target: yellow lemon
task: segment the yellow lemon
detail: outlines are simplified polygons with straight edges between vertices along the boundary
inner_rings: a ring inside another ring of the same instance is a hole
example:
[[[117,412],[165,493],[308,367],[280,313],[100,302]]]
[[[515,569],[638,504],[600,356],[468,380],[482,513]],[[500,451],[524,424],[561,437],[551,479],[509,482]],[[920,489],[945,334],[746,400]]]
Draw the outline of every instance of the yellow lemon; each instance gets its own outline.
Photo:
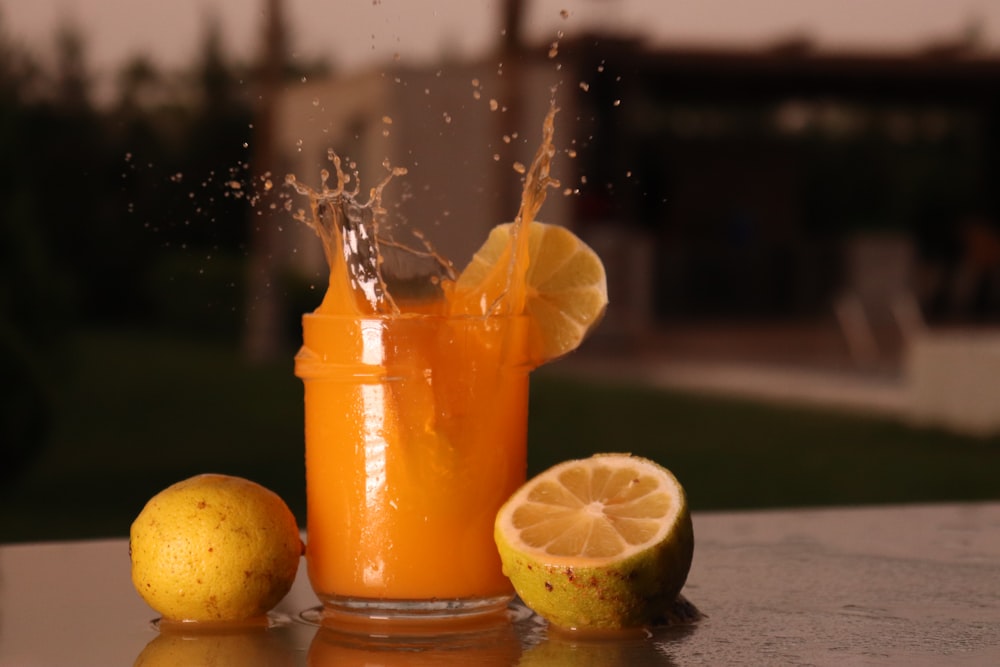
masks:
[[[538,364],[550,361],[576,349],[603,317],[608,301],[605,269],[598,255],[571,231],[562,226],[533,221],[528,228],[524,313],[530,317],[532,329],[532,357]],[[455,284],[458,295],[476,295],[489,292],[485,286],[496,279],[498,265],[510,259],[512,222],[495,226],[483,246],[476,253]]]
[[[294,580],[303,548],[295,518],[285,503],[278,495],[258,484],[243,478],[205,473],[174,484],[151,498],[130,527],[130,549],[132,581],[140,596],[166,619],[182,621],[235,621],[263,615],[277,604],[289,591]]]
[[[579,629],[615,629],[639,627],[663,622],[672,612],[689,571],[693,555],[693,529],[684,490],[671,472],[651,460],[624,454],[600,454],[587,459],[563,462],[536,476],[516,492],[499,511],[495,523],[495,537],[505,572],[525,604],[556,626]]]

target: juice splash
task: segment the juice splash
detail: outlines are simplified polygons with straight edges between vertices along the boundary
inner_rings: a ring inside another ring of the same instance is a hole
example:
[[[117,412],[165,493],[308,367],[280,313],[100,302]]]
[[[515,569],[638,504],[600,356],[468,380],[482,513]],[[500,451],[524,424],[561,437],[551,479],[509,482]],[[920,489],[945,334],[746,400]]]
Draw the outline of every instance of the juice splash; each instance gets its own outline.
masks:
[[[336,187],[329,187],[330,171],[321,170],[321,186],[319,191],[299,182],[294,175],[288,175],[285,182],[309,200],[309,212],[302,211],[296,217],[314,230],[321,239],[330,271],[328,289],[316,312],[346,315],[398,315],[408,311],[451,315],[518,315],[524,312],[527,286],[528,256],[528,233],[521,233],[534,222],[550,188],[559,187],[559,181],[551,176],[551,164],[556,152],[554,145],[555,117],[558,111],[553,100],[543,122],[542,141],[525,176],[520,205],[510,236],[511,241],[489,277],[471,289],[457,289],[452,265],[425,243],[423,248],[416,249],[388,238],[385,234],[387,212],[382,203],[383,190],[394,177],[405,175],[408,170],[383,163],[389,174],[370,191],[367,202],[359,201],[360,181],[355,174],[353,190],[347,189],[352,177],[344,172],[341,158],[331,150],[328,156],[335,169]],[[424,297],[403,307],[396,301],[385,277],[386,251],[392,249],[410,260],[425,260],[431,263],[427,282],[434,285],[433,298]]]
[[[542,144],[526,174],[521,206],[500,257],[483,280],[462,283],[447,262],[426,245],[415,249],[388,234],[382,190],[405,170],[392,167],[363,203],[358,200],[360,185],[345,175],[339,158],[331,152],[337,186],[329,187],[330,173],[322,172],[322,187],[317,191],[289,177],[288,182],[309,199],[309,210],[297,216],[321,236],[330,269],[329,287],[317,311],[303,317],[304,345],[296,357],[296,373],[305,384],[307,504],[307,563],[312,586],[329,611],[408,609],[407,604],[444,605],[443,610],[502,608],[513,594],[493,542],[493,520],[501,504],[525,481],[528,373],[538,363],[529,356],[530,317],[525,316],[530,259],[528,230],[555,180],[550,176],[556,108],[553,103],[545,119]]]
[[[294,175],[286,175],[286,182],[309,199],[309,213],[302,211],[295,217],[310,226],[321,239],[329,269],[328,288],[316,312],[345,315],[399,315],[401,310],[389,288],[385,275],[387,253],[394,252],[412,264],[432,262],[428,279],[438,284],[442,276],[453,278],[452,266],[427,246],[420,251],[396,242],[384,234],[387,212],[382,203],[382,193],[393,177],[405,175],[408,170],[383,163],[389,174],[370,191],[367,202],[359,201],[360,180],[355,174],[353,191],[346,189],[352,177],[343,171],[341,158],[331,150],[327,153],[335,169],[337,183],[335,189],[329,186],[330,171],[321,170],[321,188],[317,190],[298,182]]]
[[[463,290],[456,289],[453,283],[446,284],[445,291],[450,313],[467,315],[524,314],[527,291],[527,274],[529,266],[529,256],[528,247],[529,235],[526,231],[534,221],[545,200],[549,188],[559,187],[559,181],[551,176],[551,164],[556,152],[553,141],[555,128],[554,121],[558,110],[553,101],[543,122],[542,141],[525,176],[519,211],[513,222],[509,243],[489,276],[479,284]]]

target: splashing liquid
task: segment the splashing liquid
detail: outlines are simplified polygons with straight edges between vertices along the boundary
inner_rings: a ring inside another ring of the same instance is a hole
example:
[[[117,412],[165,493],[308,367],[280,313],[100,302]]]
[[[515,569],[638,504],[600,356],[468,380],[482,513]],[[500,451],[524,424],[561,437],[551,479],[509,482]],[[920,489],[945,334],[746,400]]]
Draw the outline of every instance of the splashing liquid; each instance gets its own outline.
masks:
[[[423,237],[414,235],[421,243],[421,248],[400,242],[387,233],[387,211],[382,202],[384,189],[394,177],[406,175],[407,169],[383,164],[389,173],[370,191],[368,201],[360,201],[360,181],[355,173],[353,190],[347,189],[353,177],[344,172],[341,158],[331,150],[328,154],[336,177],[336,187],[330,187],[330,171],[321,170],[321,187],[317,190],[298,181],[294,175],[287,175],[285,182],[309,199],[309,209],[294,216],[311,227],[321,239],[330,271],[329,286],[317,313],[351,315],[392,316],[408,312],[449,315],[515,315],[523,313],[527,296],[528,234],[524,232],[536,218],[550,188],[559,187],[559,182],[551,176],[551,162],[556,153],[553,142],[555,116],[558,110],[553,101],[543,123],[542,142],[524,176],[524,188],[509,244],[489,277],[473,289],[458,290],[452,264],[436,253]],[[417,282],[422,288],[412,289]]]
[[[476,315],[518,315],[523,313],[528,294],[527,279],[529,264],[528,240],[530,235],[527,231],[544,202],[549,188],[559,188],[560,182],[551,176],[551,164],[556,152],[553,144],[555,116],[558,110],[553,101],[543,123],[542,142],[525,174],[520,206],[511,233],[511,242],[505,249],[490,275],[474,289],[458,290],[452,282],[444,287],[451,314]]]
[[[355,186],[353,190],[346,189],[352,178],[344,173],[340,157],[331,150],[328,155],[334,167],[337,181],[335,189],[329,186],[330,172],[325,169],[321,171],[321,187],[318,191],[298,182],[294,175],[287,175],[286,182],[309,199],[309,216],[303,211],[295,217],[310,226],[321,239],[330,271],[328,290],[316,312],[322,313],[352,315],[397,315],[400,311],[383,274],[384,257],[381,237],[387,213],[382,204],[383,191],[393,177],[407,174],[406,169],[385,164],[388,174],[372,189],[366,202],[359,201],[360,179],[355,175]]]

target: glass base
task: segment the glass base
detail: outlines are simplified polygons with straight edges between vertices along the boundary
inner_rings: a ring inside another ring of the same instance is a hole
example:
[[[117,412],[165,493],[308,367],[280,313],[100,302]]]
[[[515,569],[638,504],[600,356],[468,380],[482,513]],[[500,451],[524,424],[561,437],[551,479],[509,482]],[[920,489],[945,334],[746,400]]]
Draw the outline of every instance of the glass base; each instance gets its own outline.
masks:
[[[373,623],[399,625],[439,624],[446,621],[457,622],[467,621],[474,623],[480,619],[505,612],[513,598],[509,593],[497,596],[445,599],[403,599],[361,598],[337,596],[319,596],[323,604],[321,624],[366,624]]]

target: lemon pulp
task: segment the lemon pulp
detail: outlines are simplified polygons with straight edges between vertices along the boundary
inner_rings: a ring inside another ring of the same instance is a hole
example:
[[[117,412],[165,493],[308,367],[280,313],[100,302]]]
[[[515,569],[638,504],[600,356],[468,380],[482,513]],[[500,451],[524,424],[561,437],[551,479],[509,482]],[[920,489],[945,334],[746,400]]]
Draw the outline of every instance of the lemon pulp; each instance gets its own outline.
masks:
[[[577,628],[622,628],[653,624],[670,611],[687,578],[693,555],[693,530],[685,494],[672,472],[652,461],[626,454],[606,454],[559,464],[530,480],[510,498],[497,514],[494,534],[506,573],[525,604],[556,625]]]

